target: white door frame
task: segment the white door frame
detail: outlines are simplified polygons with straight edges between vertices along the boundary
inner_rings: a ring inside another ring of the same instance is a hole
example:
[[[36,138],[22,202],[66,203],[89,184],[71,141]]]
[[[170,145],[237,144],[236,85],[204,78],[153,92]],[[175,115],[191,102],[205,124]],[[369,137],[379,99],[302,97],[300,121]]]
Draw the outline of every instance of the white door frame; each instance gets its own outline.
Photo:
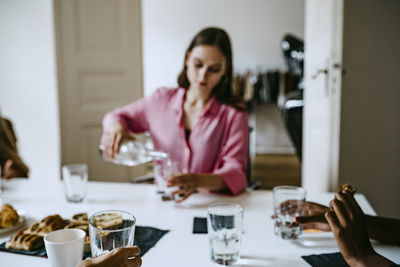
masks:
[[[304,96],[305,106],[303,112],[303,151],[302,184],[308,191],[335,191],[338,185],[340,122],[341,98],[341,75],[343,19],[343,0],[306,0],[305,33],[305,91]]]

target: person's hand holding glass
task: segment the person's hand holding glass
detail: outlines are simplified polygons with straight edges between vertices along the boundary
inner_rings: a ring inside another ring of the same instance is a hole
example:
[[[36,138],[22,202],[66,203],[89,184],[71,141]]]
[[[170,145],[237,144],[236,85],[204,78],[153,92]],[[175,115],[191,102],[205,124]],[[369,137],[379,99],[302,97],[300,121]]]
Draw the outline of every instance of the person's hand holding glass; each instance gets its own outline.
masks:
[[[193,192],[188,188],[190,187],[184,187],[180,180],[184,177],[190,176],[181,169],[178,162],[170,159],[163,160],[158,160],[154,162],[154,174],[158,188],[159,192],[163,194],[163,200],[176,200],[178,203],[189,197],[195,190],[196,187],[194,187]]]
[[[198,186],[197,182],[198,182],[195,176],[195,174],[185,173],[177,173],[167,179],[167,188],[172,188],[176,189],[171,192],[171,193],[174,199],[178,202],[184,201],[186,199],[191,195],[196,192],[196,190]],[[179,198],[178,198],[174,196],[179,196]]]

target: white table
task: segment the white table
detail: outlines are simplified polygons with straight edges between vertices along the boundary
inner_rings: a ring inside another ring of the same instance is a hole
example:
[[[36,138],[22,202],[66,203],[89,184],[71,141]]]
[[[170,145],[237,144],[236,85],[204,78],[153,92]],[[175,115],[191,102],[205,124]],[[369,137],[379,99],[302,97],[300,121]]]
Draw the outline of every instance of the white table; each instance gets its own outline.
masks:
[[[61,182],[56,181],[52,184],[41,184],[34,181],[17,179],[3,182],[3,199],[17,208],[25,210],[30,218],[28,224],[41,219],[48,215],[57,213],[65,218],[69,218],[76,213],[86,211],[90,214],[105,209],[120,209],[132,212],[137,217],[137,225],[154,227],[171,230],[159,240],[160,241],[143,256],[143,266],[177,266],[191,266],[196,267],[217,266],[210,262],[208,236],[204,234],[192,235],[193,217],[198,216],[206,217],[206,208],[210,203],[218,201],[227,201],[239,203],[244,209],[244,234],[240,260],[236,266],[309,266],[299,257],[305,255],[337,252],[338,249],[331,233],[325,233],[305,234],[301,241],[284,241],[273,234],[273,222],[270,218],[272,211],[272,191],[255,191],[251,193],[245,193],[235,197],[224,196],[202,192],[192,196],[186,201],[180,204],[172,202],[163,202],[156,193],[156,188],[152,185],[117,183],[89,182],[88,197],[84,203],[78,204],[68,203],[65,199]],[[0,266],[48,266],[47,259],[38,257],[0,252]],[[377,251],[395,262],[400,264],[400,249],[394,246],[390,246],[374,243]],[[309,194],[308,199],[325,204],[332,198],[332,194],[327,193]],[[365,212],[371,214],[375,213],[364,196],[358,194],[357,199]],[[0,236],[0,242],[6,241],[12,233]]]

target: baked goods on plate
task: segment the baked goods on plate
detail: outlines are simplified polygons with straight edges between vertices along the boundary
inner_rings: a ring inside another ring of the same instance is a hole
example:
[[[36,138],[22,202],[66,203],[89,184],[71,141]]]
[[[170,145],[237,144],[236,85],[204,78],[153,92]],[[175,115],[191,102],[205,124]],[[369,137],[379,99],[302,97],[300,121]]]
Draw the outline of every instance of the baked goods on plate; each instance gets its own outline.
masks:
[[[8,204],[5,204],[1,206],[0,211],[0,234],[4,234],[8,232],[14,231],[18,229],[23,227],[25,224],[26,219],[26,215],[25,211],[19,209],[15,210],[12,206]]]
[[[43,236],[45,236],[51,232],[55,231],[56,230],[62,229],[67,225],[67,221],[61,218],[61,216],[57,214],[53,215],[51,215],[46,217],[40,221],[31,225],[26,231],[25,229],[25,233],[35,234]]]
[[[7,204],[3,204],[0,208],[0,228],[6,228],[11,227],[17,224],[18,222],[19,216],[17,212],[11,205]]]
[[[41,248],[44,244],[43,240],[43,236],[38,235],[34,234],[24,233],[24,229],[13,236],[10,240],[6,242],[6,248],[8,249],[12,249],[28,251],[32,251]]]
[[[71,222],[80,222],[84,223],[82,222],[88,223],[88,217],[87,213],[78,213],[74,215],[73,215],[71,219]]]

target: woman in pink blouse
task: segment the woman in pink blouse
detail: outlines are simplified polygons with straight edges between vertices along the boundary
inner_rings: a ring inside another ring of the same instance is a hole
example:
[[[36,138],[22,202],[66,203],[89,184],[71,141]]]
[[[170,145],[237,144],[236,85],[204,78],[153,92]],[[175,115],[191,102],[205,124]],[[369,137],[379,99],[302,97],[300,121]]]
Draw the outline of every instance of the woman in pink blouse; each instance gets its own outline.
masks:
[[[105,155],[112,158],[118,150],[122,140],[127,137],[130,133],[151,132],[155,148],[169,153],[172,160],[177,161],[182,169],[186,169],[188,173],[180,174],[169,179],[167,186],[178,186],[180,189],[173,193],[183,195],[181,201],[188,197],[199,188],[222,192],[229,192],[234,195],[244,190],[247,186],[246,175],[248,148],[248,117],[241,100],[234,96],[232,89],[232,81],[233,71],[231,43],[228,35],[224,30],[216,28],[206,28],[199,32],[191,42],[186,52],[183,69],[179,75],[178,80],[179,87],[174,89],[160,88],[155,93],[136,102],[114,110],[104,116],[102,143],[105,147]]]

